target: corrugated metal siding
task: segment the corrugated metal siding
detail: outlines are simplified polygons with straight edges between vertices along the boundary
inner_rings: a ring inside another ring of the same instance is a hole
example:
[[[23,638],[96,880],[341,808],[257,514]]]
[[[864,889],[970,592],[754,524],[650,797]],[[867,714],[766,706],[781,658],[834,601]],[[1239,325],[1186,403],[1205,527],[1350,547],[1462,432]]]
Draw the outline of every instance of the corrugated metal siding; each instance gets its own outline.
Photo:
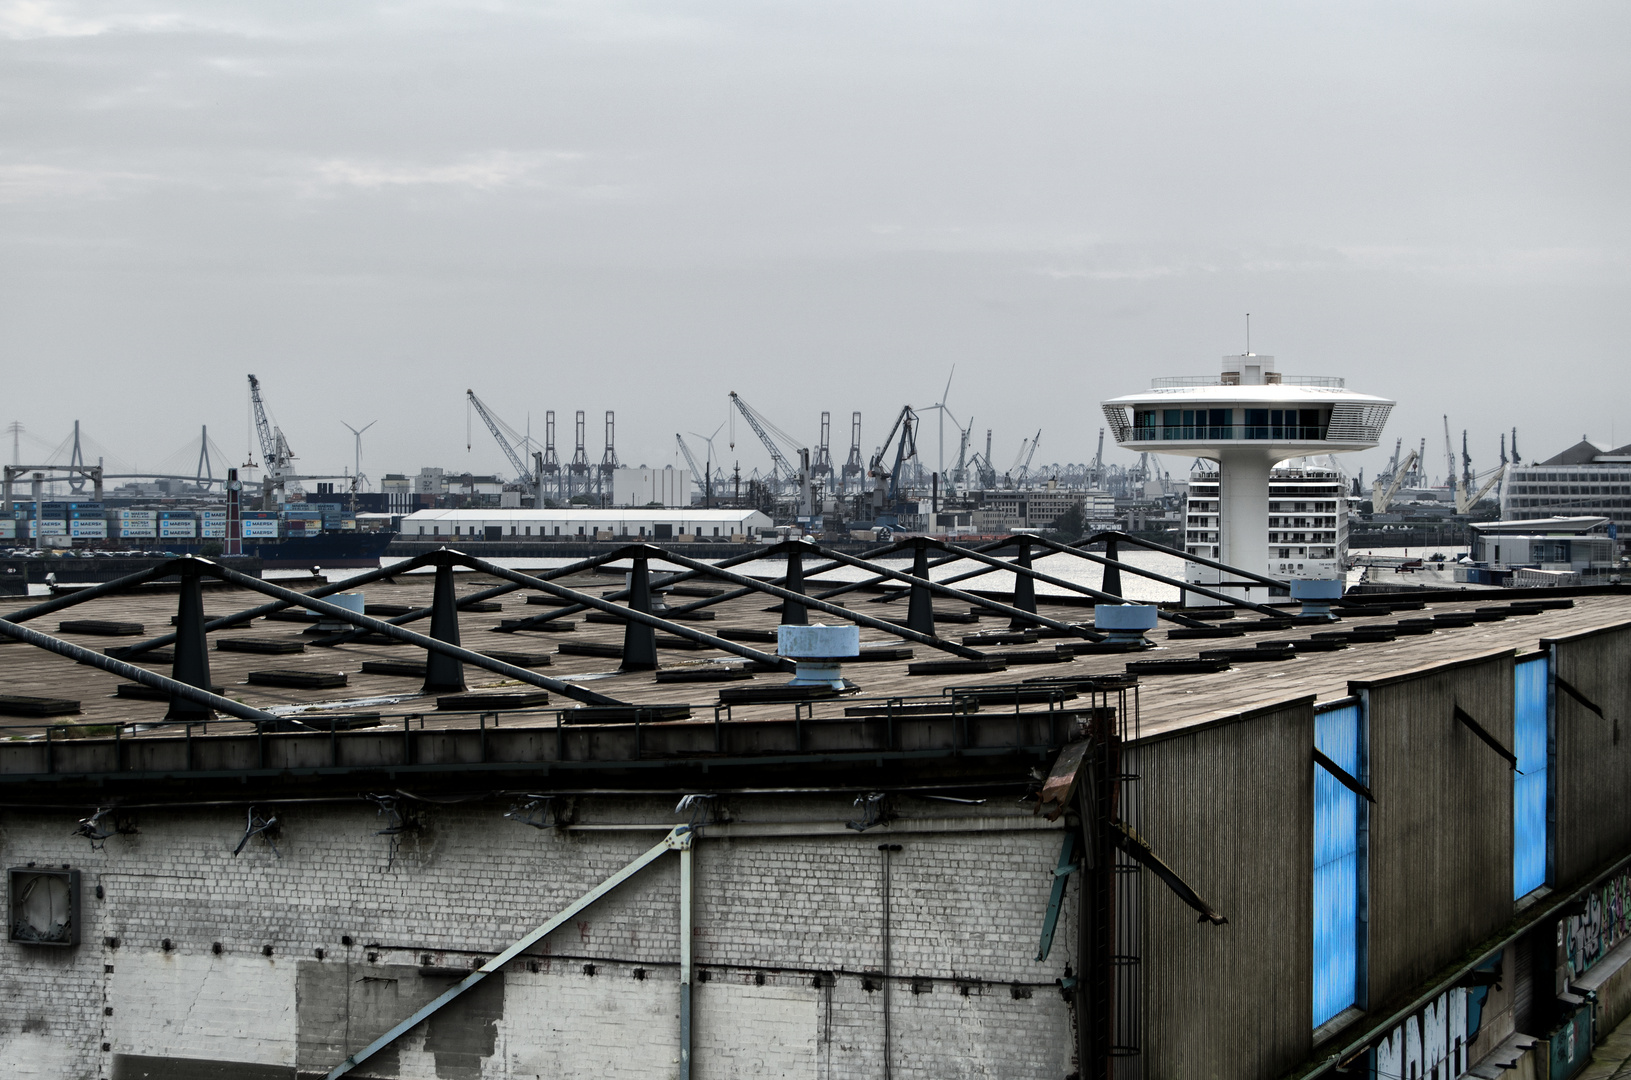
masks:
[[[1313,1024],[1317,1026],[1356,1003],[1359,956],[1359,848],[1360,798],[1322,768],[1314,770],[1313,967]],[[1357,703],[1315,713],[1315,746],[1351,775],[1363,778],[1360,708]]]
[[[1265,1078],[1278,1076],[1309,1054],[1313,1035],[1310,959],[1312,948],[1313,784],[1310,750],[1314,740],[1313,703],[1304,701],[1134,749],[1128,766],[1142,777],[1142,830],[1157,853],[1230,921],[1222,927],[1196,922],[1196,915],[1150,873],[1142,874],[1145,1077]]]
[[[1513,780],[1513,882],[1514,898],[1521,897],[1545,884],[1547,860],[1548,729],[1548,656],[1542,654],[1515,663],[1513,751],[1518,760]]]
[[[1549,642],[1555,672],[1605,711],[1606,719],[1598,717],[1565,693],[1554,693],[1553,755],[1551,763],[1553,831],[1552,880],[1560,886],[1575,883],[1631,847],[1631,800],[1624,795],[1631,787],[1631,661],[1631,627],[1618,627],[1602,632]]]
[[[1353,684],[1365,701],[1371,789],[1377,801],[1369,813],[1367,912],[1368,1001],[1381,1003],[1432,974],[1464,949],[1495,932],[1512,914],[1512,773],[1508,763],[1453,717],[1457,703],[1507,748],[1512,745],[1513,659],[1510,654],[1414,674],[1399,679]]]

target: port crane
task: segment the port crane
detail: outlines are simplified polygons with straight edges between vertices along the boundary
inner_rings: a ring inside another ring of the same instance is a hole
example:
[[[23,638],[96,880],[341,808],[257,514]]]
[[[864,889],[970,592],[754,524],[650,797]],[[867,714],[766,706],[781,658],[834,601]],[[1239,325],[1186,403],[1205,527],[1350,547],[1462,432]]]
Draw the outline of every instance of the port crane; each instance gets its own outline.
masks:
[[[688,445],[681,434],[676,433],[675,437],[678,447],[692,474],[693,482],[697,485],[699,493],[707,496],[708,477],[705,471],[698,466]]]
[[[850,449],[845,463],[841,469],[840,485],[847,492],[852,486],[861,484],[866,471],[862,461],[861,438],[861,412],[855,411],[852,415],[852,433]]]
[[[520,453],[505,436],[503,428],[507,428],[472,390],[467,389],[467,399],[470,405],[483,420],[489,431],[516,471],[517,477],[516,483],[534,499],[534,505],[541,505],[541,494],[543,463],[543,455],[540,451],[533,454],[535,471],[528,468]],[[526,445],[524,437],[521,442]]]
[[[1373,514],[1385,513],[1418,460],[1417,450],[1412,449],[1401,464],[1396,459],[1392,467],[1391,479],[1384,485],[1383,477],[1379,476],[1374,480],[1370,498]]]
[[[293,467],[295,458],[281,429],[270,422],[264,405],[259,380],[251,373],[248,377],[253,415],[265,465],[262,481],[264,507],[271,508],[276,492],[285,491],[290,483],[306,480],[346,479],[338,476],[297,475]]]
[[[903,407],[888,435],[871,459],[867,475],[873,480],[872,507],[875,523],[890,525],[898,522],[902,500],[901,475],[907,462],[917,457],[916,434],[918,418],[911,405]],[[897,445],[892,469],[884,467],[884,459],[892,443]]]
[[[831,412],[824,410],[821,414],[819,443],[810,470],[812,478],[830,477],[833,472],[830,445]]]
[[[296,479],[292,476],[294,456],[282,431],[269,422],[257,377],[249,373],[248,378],[252,406],[258,439],[262,450],[266,482],[281,489],[287,480]]]
[[[1028,475],[1041,435],[1040,429],[1030,441],[1027,449],[1022,443],[1022,449],[1024,450],[1023,461],[1018,468],[1016,486],[1024,487],[1028,480]]]
[[[1507,463],[1502,463],[1487,474],[1487,478],[1475,494],[1468,495],[1470,485],[1481,478],[1468,475],[1458,482],[1455,489],[1455,504],[1457,514],[1468,514],[1490,491],[1502,479],[1507,468]]]
[[[773,463],[771,478],[773,483],[778,489],[785,485],[800,483],[800,472],[787,458],[766,429],[775,427],[769,421],[744,401],[734,390],[729,395],[732,403],[742,415],[770,455]],[[777,434],[791,445],[797,441],[777,428]]]

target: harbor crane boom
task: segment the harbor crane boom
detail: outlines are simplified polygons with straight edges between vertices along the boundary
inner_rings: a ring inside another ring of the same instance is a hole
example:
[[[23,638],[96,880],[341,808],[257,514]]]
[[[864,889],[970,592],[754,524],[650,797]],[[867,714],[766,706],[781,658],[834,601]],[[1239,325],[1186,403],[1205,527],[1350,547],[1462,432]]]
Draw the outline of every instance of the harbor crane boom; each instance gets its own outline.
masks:
[[[918,418],[911,405],[903,407],[888,435],[871,459],[868,475],[874,480],[873,507],[875,514],[897,514],[901,499],[900,476],[905,462],[917,456],[915,437]],[[882,463],[891,444],[896,442],[897,433],[899,437],[893,468],[887,470]]]
[[[1468,492],[1470,485],[1469,478],[1463,478],[1457,485],[1455,491],[1456,513],[1461,514],[1468,514],[1503,477],[1508,465],[1503,463],[1492,471],[1477,492],[1469,497]]]
[[[294,456],[282,431],[269,422],[263,401],[258,380],[255,375],[249,374],[248,380],[255,423],[265,465],[266,476],[279,486],[286,479],[290,478]]]
[[[1027,481],[1031,463],[1040,440],[1041,430],[1039,429],[1035,436],[1031,440],[1018,474],[1018,482],[1022,485]]]
[[[689,447],[681,434],[676,433],[676,441],[681,452],[691,471],[694,483],[697,485],[699,492],[705,495],[707,491],[708,478],[705,472],[699,468]]]
[[[741,413],[771,456],[773,464],[773,476],[778,485],[795,481],[798,476],[798,470],[788,460],[766,429],[770,423],[732,390],[729,395],[732,402]],[[795,441],[783,432],[779,433],[790,443]]]
[[[482,419],[492,435],[511,463],[517,474],[517,482],[535,498],[535,505],[538,501],[540,484],[538,477],[532,474],[520,454],[506,438],[497,419],[475,393],[467,388],[467,398],[470,404]]]
[[[1455,457],[1447,415],[1443,415],[1444,432],[1447,467],[1445,482],[1446,487],[1454,488],[1456,483],[1456,466]]]
[[[1386,512],[1417,460],[1418,454],[1413,448],[1406,456],[1403,462],[1394,466],[1391,479],[1384,487],[1382,476],[1374,480],[1370,498],[1373,514]]]
[[[841,470],[841,487],[847,491],[853,483],[860,484],[865,471],[862,460],[861,439],[861,413],[857,411],[852,413],[852,432],[851,443],[847,458]]]

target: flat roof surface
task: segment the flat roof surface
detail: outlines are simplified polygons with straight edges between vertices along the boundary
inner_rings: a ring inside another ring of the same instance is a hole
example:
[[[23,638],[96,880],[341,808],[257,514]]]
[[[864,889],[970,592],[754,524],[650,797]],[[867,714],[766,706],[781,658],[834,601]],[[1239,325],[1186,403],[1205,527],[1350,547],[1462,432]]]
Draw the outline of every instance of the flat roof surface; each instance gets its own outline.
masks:
[[[1372,680],[1506,650],[1533,651],[1541,640],[1631,622],[1631,594],[1576,595],[1571,608],[1544,611],[1276,661],[1237,663],[1229,670],[1210,674],[1144,675],[1138,688],[1138,738],[1162,735],[1305,696],[1329,701],[1346,695],[1351,680]],[[386,723],[406,715],[424,716],[425,727],[474,727],[475,713],[437,713],[434,695],[420,695],[421,678],[363,673],[364,661],[424,662],[424,652],[411,645],[346,644],[279,656],[217,651],[212,642],[225,637],[307,642],[303,623],[259,619],[249,626],[211,632],[210,675],[225,695],[264,710],[313,707],[348,713],[380,712]],[[1150,635],[1158,647],[1142,653],[1081,655],[1063,662],[1018,664],[996,673],[918,676],[908,673],[909,662],[955,658],[942,651],[863,626],[861,646],[911,647],[913,658],[845,664],[844,672],[864,698],[941,696],[948,688],[1015,684],[1034,678],[1123,672],[1131,660],[1196,657],[1205,650],[1254,648],[1261,641],[1297,641],[1323,630],[1389,625],[1400,619],[1500,605],[1510,600],[1470,591],[1465,598],[1430,603],[1425,611],[1345,618],[1341,623],[1281,630],[1262,628],[1251,611],[1217,624],[1245,630],[1243,637],[1170,640],[1166,621]],[[633,704],[691,704],[695,723],[712,723],[720,690],[783,684],[791,674],[759,671],[749,680],[714,683],[658,683],[650,671],[619,673],[617,658],[562,654],[562,644],[622,645],[623,626],[572,615],[570,633],[496,632],[500,620],[542,614],[552,606],[527,603],[523,591],[501,597],[502,612],[463,612],[460,617],[461,644],[470,650],[549,653],[553,662],[538,674],[577,683]],[[0,694],[77,699],[82,713],[49,723],[148,724],[163,719],[167,703],[117,697],[118,677],[25,644],[0,644]],[[139,621],[148,637],[168,632],[178,602],[175,592],[103,597],[25,624],[98,651],[143,640],[59,632],[64,619]],[[779,623],[775,597],[757,594],[713,605],[714,619],[685,624],[710,634],[726,628],[772,631]],[[416,572],[366,586],[369,604],[429,605],[433,575]],[[346,673],[345,688],[305,691],[248,684],[249,672],[270,669]],[[678,648],[659,630],[658,655],[664,671],[743,663],[740,658],[712,649]],[[236,589],[207,589],[203,597],[207,617],[222,616],[263,602],[260,596]],[[852,592],[843,598],[858,611],[875,617],[905,619],[905,597],[886,601],[876,592]],[[977,623],[938,622],[941,638],[959,642],[965,634],[1006,630],[1008,618],[987,611]],[[556,580],[599,596],[622,589],[622,569]],[[732,722],[793,719],[793,704],[735,706]],[[1092,608],[1042,599],[1039,613],[1062,622],[1091,622]],[[522,690],[529,688],[469,665],[465,670],[469,689]],[[36,736],[45,720],[0,716],[0,725],[12,738]],[[997,655],[1012,648],[1038,654],[1067,639],[1045,637],[1032,644],[974,646]],[[808,717],[841,718],[852,697],[814,702]],[[498,583],[485,575],[460,572],[456,582],[460,596]],[[938,597],[935,610],[954,619],[969,615],[969,604]],[[243,730],[243,723],[223,719],[209,733]],[[1366,603],[1409,599],[1408,594],[1364,596]],[[550,710],[577,704],[555,692]],[[526,712],[504,713],[504,724],[523,723]],[[1007,588],[1006,573],[989,578],[989,588]],[[428,634],[428,618],[407,627]],[[143,665],[168,676],[169,664]],[[839,621],[812,610],[811,621]],[[773,654],[774,643],[746,643]],[[676,606],[699,598],[677,595]],[[27,606],[14,598],[7,610]],[[719,587],[693,579],[691,586]]]

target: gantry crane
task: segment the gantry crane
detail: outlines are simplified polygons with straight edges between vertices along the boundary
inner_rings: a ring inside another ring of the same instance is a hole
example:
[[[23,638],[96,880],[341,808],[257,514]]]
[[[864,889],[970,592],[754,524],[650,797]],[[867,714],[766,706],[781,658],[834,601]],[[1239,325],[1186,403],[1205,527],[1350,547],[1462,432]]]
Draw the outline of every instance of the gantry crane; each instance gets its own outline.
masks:
[[[861,438],[861,412],[855,411],[852,415],[852,434],[851,443],[847,459],[841,470],[841,486],[847,494],[853,485],[858,486],[864,482],[865,468],[862,461]]]

